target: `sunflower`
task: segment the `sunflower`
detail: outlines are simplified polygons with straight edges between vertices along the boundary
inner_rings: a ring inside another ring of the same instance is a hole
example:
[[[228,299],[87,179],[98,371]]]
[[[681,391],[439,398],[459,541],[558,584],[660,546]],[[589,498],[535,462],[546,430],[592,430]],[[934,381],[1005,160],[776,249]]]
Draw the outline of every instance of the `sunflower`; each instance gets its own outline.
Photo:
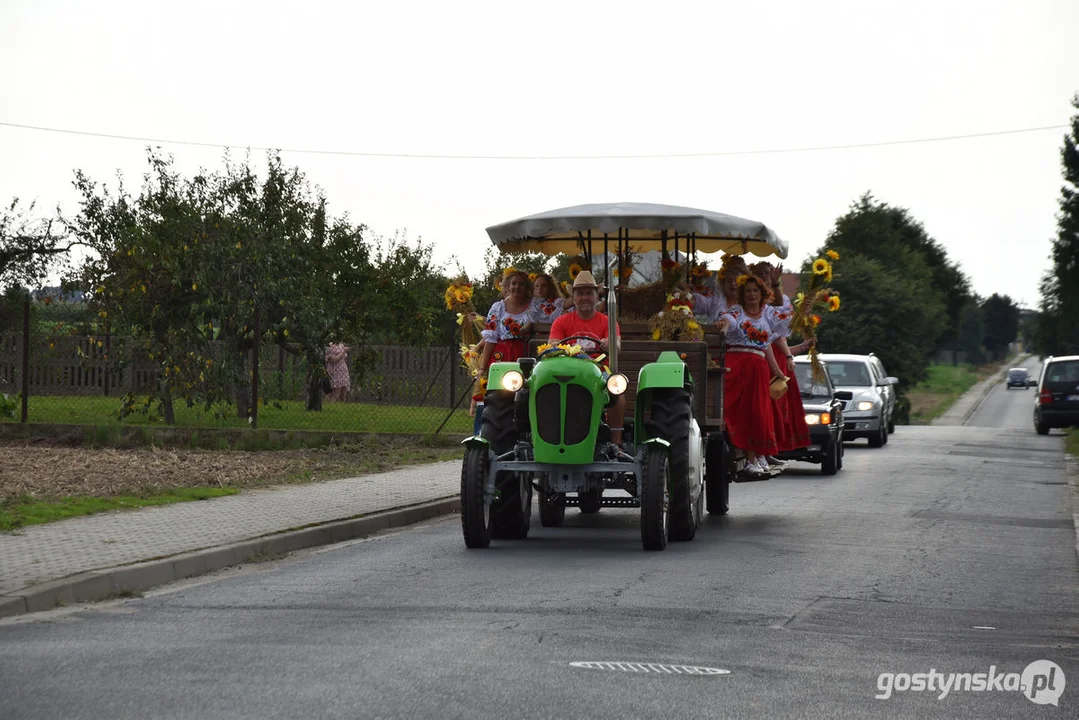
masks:
[[[833,261],[841,259],[839,253],[833,250],[829,249],[824,253]]]
[[[814,261],[812,268],[815,275],[826,275],[830,270],[830,265],[826,259],[819,258]]]
[[[837,311],[840,307],[840,299],[838,295],[832,295],[828,300],[829,311],[833,312]]]
[[[743,287],[751,278],[751,276],[747,274],[742,274],[737,279],[737,283],[738,287]]]
[[[813,326],[814,327],[818,326],[821,321],[821,316],[815,314],[810,316],[810,320]]]
[[[518,271],[514,266],[510,266],[503,270],[503,278],[507,277]]]
[[[529,274],[528,272],[528,277],[531,282],[535,282],[536,279],[538,275],[536,272],[530,272]]]
[[[571,281],[575,280],[578,275],[584,269],[577,263],[572,263],[568,269],[568,273]]]
[[[552,347],[549,343],[543,343],[536,348],[536,355],[540,355]]]

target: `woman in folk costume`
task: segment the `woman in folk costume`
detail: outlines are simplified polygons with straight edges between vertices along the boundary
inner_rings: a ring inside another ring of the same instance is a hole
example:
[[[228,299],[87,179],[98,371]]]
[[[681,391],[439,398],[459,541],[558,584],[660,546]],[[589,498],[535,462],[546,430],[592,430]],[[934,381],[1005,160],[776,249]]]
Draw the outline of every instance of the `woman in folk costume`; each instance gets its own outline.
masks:
[[[793,309],[790,299],[784,295],[782,285],[782,266],[773,266],[766,262],[759,262],[752,267],[753,273],[771,285],[773,300],[773,351],[779,365],[787,379],[787,391],[781,398],[772,401],[777,432],[777,443],[779,451],[784,452],[806,447],[810,444],[809,430],[805,420],[805,412],[795,371],[793,356],[804,352],[815,344],[815,338],[793,346],[789,345],[787,339],[790,335],[790,325]]]
[[[572,308],[572,301],[566,299],[563,295],[559,285],[549,273],[538,273],[533,281],[533,288],[532,309],[537,322],[552,323],[565,312],[569,312]]]
[[[522,271],[515,271],[503,279],[506,292],[504,299],[494,302],[487,316],[487,322],[481,334],[484,342],[481,367],[482,376],[486,377],[488,368],[493,362],[514,361],[527,354],[528,339],[533,323],[537,320],[532,302],[532,286],[527,274]]]
[[[742,275],[737,279],[739,303],[732,306],[720,316],[717,326],[725,333],[726,349],[725,363],[729,370],[724,376],[724,419],[733,445],[745,452],[747,463],[746,472],[752,475],[768,474],[766,456],[778,452],[769,385],[771,377],[782,375],[772,349],[772,327],[775,321],[776,308],[766,304],[770,294],[765,283],[753,275]]]

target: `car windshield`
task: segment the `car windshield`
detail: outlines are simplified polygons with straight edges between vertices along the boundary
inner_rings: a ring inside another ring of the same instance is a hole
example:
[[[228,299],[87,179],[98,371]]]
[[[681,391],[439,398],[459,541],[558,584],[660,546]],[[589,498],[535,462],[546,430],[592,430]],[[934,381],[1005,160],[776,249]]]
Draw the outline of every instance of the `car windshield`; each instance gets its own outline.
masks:
[[[1009,369],[1009,375],[1014,378],[1018,378],[1025,377],[1028,375],[1027,371],[1024,369]]]
[[[864,361],[843,361],[829,360],[828,365],[828,371],[834,385],[838,387],[863,387],[872,385],[867,365]]]
[[[830,397],[831,393],[829,388],[826,384],[814,383],[812,377],[812,367],[807,363],[796,363],[795,368],[796,378],[802,395],[808,397]]]

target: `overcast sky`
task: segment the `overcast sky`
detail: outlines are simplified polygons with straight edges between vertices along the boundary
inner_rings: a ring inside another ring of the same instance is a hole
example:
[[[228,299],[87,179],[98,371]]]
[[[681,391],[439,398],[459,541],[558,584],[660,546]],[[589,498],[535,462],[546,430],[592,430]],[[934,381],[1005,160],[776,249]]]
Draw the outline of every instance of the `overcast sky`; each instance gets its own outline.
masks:
[[[0,0],[0,123],[218,145],[336,151],[343,154],[284,153],[325,191],[332,208],[386,236],[400,229],[434,244],[439,261],[456,255],[472,273],[480,272],[488,225],[551,208],[593,202],[640,201],[693,206],[761,220],[789,242],[791,266],[821,245],[835,221],[863,191],[908,210],[966,271],[979,295],[1001,292],[1034,307],[1055,230],[1063,128],[966,139],[799,152],[759,152],[957,136],[1068,125],[1079,84],[1079,2],[1072,0],[703,2],[488,2],[201,2]],[[134,187],[144,171],[146,143],[0,126],[0,201],[16,196],[73,211],[72,172],[76,167],[110,183],[119,169]],[[729,153],[695,158],[557,160],[455,159],[371,157],[354,153],[477,156],[570,156]],[[219,167],[222,148],[161,143],[185,171]]]

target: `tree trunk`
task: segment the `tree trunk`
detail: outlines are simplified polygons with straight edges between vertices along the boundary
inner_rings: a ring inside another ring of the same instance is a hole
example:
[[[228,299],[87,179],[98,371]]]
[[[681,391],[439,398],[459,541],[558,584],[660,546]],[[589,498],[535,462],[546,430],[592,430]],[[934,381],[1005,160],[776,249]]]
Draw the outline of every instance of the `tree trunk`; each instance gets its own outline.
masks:
[[[162,407],[165,424],[171,426],[175,425],[175,419],[173,399],[170,391],[168,387],[165,387],[162,396]]]
[[[324,394],[323,391],[321,378],[316,375],[309,375],[307,387],[307,396],[305,406],[306,411],[321,411]]]

